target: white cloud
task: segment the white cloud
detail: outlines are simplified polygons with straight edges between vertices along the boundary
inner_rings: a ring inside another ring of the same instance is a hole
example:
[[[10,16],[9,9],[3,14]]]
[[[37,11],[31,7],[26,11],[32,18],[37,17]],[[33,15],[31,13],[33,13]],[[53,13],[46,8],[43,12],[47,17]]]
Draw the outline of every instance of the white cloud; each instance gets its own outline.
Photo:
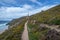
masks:
[[[5,3],[3,2],[8,3],[16,4],[17,3],[16,0],[0,0],[0,2]]]
[[[25,12],[31,9],[33,9],[33,6],[26,4],[24,4],[23,7],[7,7],[6,11],[9,12],[14,12],[12,13],[21,12]]]
[[[38,13],[42,11],[45,11],[51,8],[57,6],[55,5],[47,5],[42,7],[41,7],[32,11],[31,11],[30,15]]]
[[[31,5],[25,4],[24,3],[23,8],[28,9],[32,9],[33,7]]]
[[[4,11],[3,9],[1,13],[0,11],[0,18],[4,18],[2,19],[9,18],[17,18],[25,15],[22,15],[24,13],[25,14],[24,11],[25,13],[26,9],[18,7],[7,7]],[[23,13],[21,13],[22,11]]]
[[[42,3],[37,0],[29,0],[31,1],[38,4],[38,5],[42,5]]]
[[[7,6],[5,7],[9,6],[11,7],[15,6],[20,6],[20,4],[18,5],[18,2],[15,0],[0,0],[1,7],[2,6]]]
[[[9,7],[3,8],[5,7],[0,8],[0,12],[1,10],[0,15],[0,20],[2,19],[6,19],[10,18],[8,19],[12,18],[10,19],[17,18],[22,16],[26,16],[28,13],[28,9],[33,8],[32,6],[24,4],[26,5],[21,8],[22,7]],[[31,10],[33,11],[29,10],[30,15],[35,14],[39,12],[41,12],[41,10],[46,10],[51,8],[57,5],[47,5],[49,6],[44,6],[37,9],[33,9]]]
[[[29,1],[36,2],[37,2],[37,0],[31,0]]]
[[[44,11],[53,7],[57,5],[47,5],[49,6],[45,6],[40,9],[43,10],[44,10]]]
[[[12,13],[19,12],[23,12],[27,10],[27,9],[19,7],[9,7],[5,10],[8,12],[14,12]]]
[[[4,18],[2,19],[11,18],[17,18],[22,16],[26,16],[27,14],[28,9],[34,8],[30,5],[26,4],[24,5],[22,6],[24,7],[4,7],[0,8],[0,12],[1,10],[0,15],[0,19],[1,19]]]

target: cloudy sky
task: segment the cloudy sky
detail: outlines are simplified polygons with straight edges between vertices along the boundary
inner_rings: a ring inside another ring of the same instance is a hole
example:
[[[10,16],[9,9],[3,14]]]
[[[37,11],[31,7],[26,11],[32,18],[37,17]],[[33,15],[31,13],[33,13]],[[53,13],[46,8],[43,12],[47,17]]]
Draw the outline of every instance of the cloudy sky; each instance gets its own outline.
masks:
[[[29,11],[30,15],[31,15],[39,12],[43,10],[46,10],[55,6],[59,4],[60,4],[60,0],[0,0],[0,20],[8,20],[21,17],[24,16],[26,16],[28,13]]]

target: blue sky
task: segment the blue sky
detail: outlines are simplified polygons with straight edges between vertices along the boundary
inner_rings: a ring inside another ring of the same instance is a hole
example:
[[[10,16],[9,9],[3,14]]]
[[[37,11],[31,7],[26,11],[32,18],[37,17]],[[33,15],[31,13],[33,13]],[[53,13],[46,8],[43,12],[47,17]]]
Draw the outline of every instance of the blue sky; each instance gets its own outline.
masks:
[[[29,10],[30,15],[40,12],[42,10],[46,10],[55,6],[59,4],[60,4],[60,0],[0,0],[0,20],[8,20],[21,17],[24,16],[26,16]]]

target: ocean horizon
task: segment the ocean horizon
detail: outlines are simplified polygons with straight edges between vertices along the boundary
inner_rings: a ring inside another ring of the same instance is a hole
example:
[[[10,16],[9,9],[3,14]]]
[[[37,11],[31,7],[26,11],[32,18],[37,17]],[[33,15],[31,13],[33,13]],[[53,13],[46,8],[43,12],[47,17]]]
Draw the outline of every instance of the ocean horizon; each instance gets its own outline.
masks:
[[[0,23],[0,33],[1,33],[8,29],[8,25],[5,25],[9,22],[3,22],[5,23]]]

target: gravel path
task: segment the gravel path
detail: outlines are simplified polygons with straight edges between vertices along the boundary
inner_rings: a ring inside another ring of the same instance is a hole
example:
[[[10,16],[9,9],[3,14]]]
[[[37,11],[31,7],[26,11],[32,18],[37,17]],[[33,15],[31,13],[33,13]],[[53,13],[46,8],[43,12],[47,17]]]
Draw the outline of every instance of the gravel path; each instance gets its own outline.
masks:
[[[25,24],[24,29],[22,36],[22,40],[29,40],[28,33],[27,26],[28,20]]]
[[[60,28],[59,30],[58,28],[60,25],[53,25],[49,26],[48,24],[40,24],[40,26],[46,27],[52,29],[54,29],[58,32],[60,32]]]

